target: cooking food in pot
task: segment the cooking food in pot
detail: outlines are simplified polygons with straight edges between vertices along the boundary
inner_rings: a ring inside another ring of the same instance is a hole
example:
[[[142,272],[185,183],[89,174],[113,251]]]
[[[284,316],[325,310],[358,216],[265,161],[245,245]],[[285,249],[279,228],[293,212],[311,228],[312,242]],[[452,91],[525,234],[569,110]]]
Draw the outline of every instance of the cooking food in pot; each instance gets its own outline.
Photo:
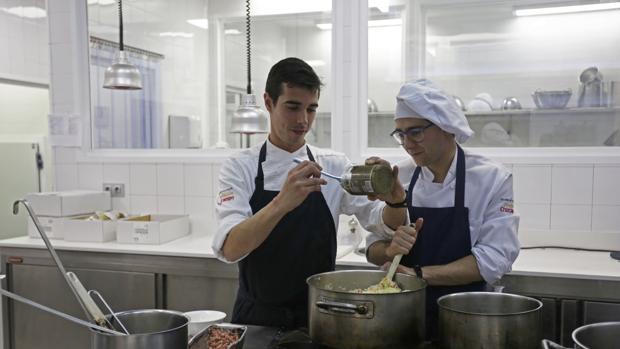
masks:
[[[357,288],[351,291],[355,293],[368,294],[376,294],[393,293],[397,293],[402,292],[402,290],[395,281],[387,279],[385,276],[378,284],[372,285],[364,289]]]

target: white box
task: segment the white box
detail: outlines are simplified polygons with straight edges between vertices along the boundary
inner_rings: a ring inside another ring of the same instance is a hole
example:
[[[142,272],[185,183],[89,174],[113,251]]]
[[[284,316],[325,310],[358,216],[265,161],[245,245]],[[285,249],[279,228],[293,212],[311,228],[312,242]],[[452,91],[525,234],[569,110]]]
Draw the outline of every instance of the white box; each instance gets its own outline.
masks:
[[[146,244],[162,244],[189,234],[189,219],[188,215],[145,215],[132,217],[118,221],[117,232],[117,241],[121,243]]]
[[[43,231],[49,239],[63,239],[64,222],[65,218],[59,217],[37,216],[39,222]],[[28,236],[32,238],[41,238],[41,237],[32,219],[28,216]]]
[[[37,216],[43,216],[62,217],[88,214],[97,211],[107,211],[111,209],[111,200],[110,193],[105,191],[95,191],[78,190],[74,191],[51,192],[35,193],[30,193],[26,195],[26,199],[28,200]]]
[[[64,238],[66,241],[85,242],[103,242],[115,240],[116,234],[117,221],[111,220],[86,220],[89,216],[88,214],[84,216],[76,217],[69,219],[65,219],[63,226],[64,232]]]

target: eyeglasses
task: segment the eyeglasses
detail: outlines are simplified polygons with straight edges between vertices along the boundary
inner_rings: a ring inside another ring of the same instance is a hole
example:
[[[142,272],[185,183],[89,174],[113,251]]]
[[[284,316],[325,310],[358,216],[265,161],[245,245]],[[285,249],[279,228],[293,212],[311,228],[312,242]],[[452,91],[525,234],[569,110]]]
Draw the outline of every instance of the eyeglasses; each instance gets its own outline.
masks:
[[[403,145],[405,140],[405,135],[410,142],[417,143],[424,141],[424,131],[435,125],[431,123],[427,125],[422,127],[412,127],[407,129],[403,131],[398,129],[394,130],[390,135],[397,141],[399,145]]]

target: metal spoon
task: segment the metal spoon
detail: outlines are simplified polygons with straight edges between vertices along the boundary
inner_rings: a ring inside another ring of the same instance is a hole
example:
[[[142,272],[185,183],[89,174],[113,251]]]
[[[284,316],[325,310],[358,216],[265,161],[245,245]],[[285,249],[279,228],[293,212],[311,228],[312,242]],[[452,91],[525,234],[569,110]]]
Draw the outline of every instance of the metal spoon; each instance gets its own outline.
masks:
[[[321,173],[327,177],[340,181],[342,180],[342,177],[331,174],[324,171],[320,171]],[[299,164],[306,160],[303,160],[298,158],[294,158],[293,161]]]
[[[110,314],[110,315],[122,329],[125,333],[125,334],[129,335],[130,333],[129,332],[120,320],[116,315],[116,314],[111,308],[100,293],[98,291],[94,290],[89,290],[88,293],[89,296],[95,295],[99,300],[107,309],[107,310]],[[110,327],[113,328],[113,327],[110,323]]]

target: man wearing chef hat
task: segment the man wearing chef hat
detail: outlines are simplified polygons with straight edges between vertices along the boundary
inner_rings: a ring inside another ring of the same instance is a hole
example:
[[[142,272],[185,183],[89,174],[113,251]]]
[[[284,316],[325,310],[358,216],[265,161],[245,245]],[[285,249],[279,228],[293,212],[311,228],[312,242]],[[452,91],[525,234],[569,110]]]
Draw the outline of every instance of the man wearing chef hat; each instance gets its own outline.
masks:
[[[395,115],[396,128],[391,134],[411,157],[398,163],[400,180],[407,190],[406,200],[410,221],[417,221],[419,232],[402,226],[391,236],[374,233],[367,237],[367,258],[372,263],[382,265],[392,260],[396,254],[404,254],[399,270],[425,279],[428,284],[426,296],[427,326],[427,338],[436,339],[438,307],[436,301],[440,297],[449,293],[484,290],[486,285],[495,283],[509,271],[519,252],[517,233],[519,218],[513,208],[513,182],[511,173],[502,165],[487,158],[462,149],[460,145],[473,135],[464,114],[451,97],[428,80],[423,79],[403,85],[398,94]]]
[[[232,155],[223,165],[219,177],[219,192],[216,209],[218,224],[212,247],[219,259],[228,263],[239,262],[239,288],[231,320],[236,323],[292,328],[307,326],[308,315],[306,278],[314,274],[335,270],[336,234],[340,214],[355,214],[362,226],[379,234],[393,233],[393,229],[407,220],[406,208],[387,206],[382,201],[370,201],[364,196],[353,196],[345,192],[337,181],[322,177],[320,170],[339,175],[350,165],[349,160],[341,153],[308,145],[304,139],[315,118],[322,83],[312,68],[305,62],[296,58],[286,58],[274,65],[268,75],[264,97],[265,105],[270,115],[270,132],[267,140],[263,143]],[[404,187],[395,179],[392,192],[376,198],[398,204],[405,199]],[[294,159],[306,160],[299,164],[294,163]],[[397,168],[392,175],[397,176]],[[374,158],[372,162],[382,161]]]

